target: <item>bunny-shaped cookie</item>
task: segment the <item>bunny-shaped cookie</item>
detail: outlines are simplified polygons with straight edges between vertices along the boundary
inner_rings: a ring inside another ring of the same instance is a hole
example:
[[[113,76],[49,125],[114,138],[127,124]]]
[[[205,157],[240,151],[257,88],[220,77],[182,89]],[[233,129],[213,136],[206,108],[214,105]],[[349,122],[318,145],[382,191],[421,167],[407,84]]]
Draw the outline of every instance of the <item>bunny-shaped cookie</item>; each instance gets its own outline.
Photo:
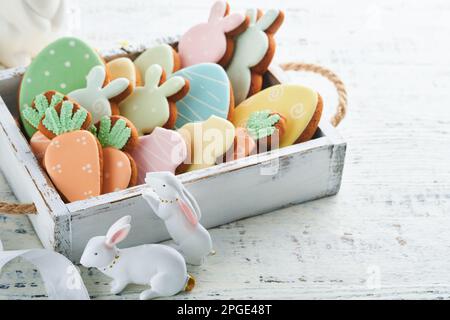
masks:
[[[8,67],[24,66],[29,64],[31,60],[41,49],[68,29],[69,13],[67,0],[15,0],[13,1],[0,1],[0,63]]]
[[[236,106],[242,102],[249,96],[260,91],[262,87],[262,76],[267,70],[274,56],[276,45],[273,36],[284,21],[284,15],[282,11],[273,9],[268,11],[258,19],[259,11],[255,9],[249,9],[247,15],[250,19],[250,27],[244,32],[237,37],[235,51],[227,72],[233,87]]]
[[[112,111],[111,104],[109,100],[121,94],[128,89],[129,84],[129,80],[125,78],[116,79],[109,83],[104,87],[103,87],[106,77],[106,71],[104,66],[95,66],[89,73],[86,79],[87,80],[87,84],[86,88],[76,90],[68,94],[69,98],[70,98],[77,102],[83,107],[91,113],[94,122],[98,122],[105,116],[112,116]]]
[[[209,232],[198,222],[201,218],[201,211],[195,199],[177,178],[170,172],[156,172],[147,174],[146,182],[149,188],[144,189],[143,196],[158,217],[164,221],[169,233],[176,244],[175,247],[185,258],[187,263],[194,265],[200,265],[204,263],[206,257],[213,252],[212,241]]]
[[[155,64],[148,68],[145,77],[145,86],[136,88],[132,95],[119,104],[121,115],[129,119],[136,127],[140,136],[151,132],[157,127],[164,127],[168,129],[172,129],[176,123],[177,114],[175,102],[183,98],[189,92],[189,82],[182,77],[178,76],[172,77],[160,85],[161,80],[165,78],[164,72],[161,66]]]
[[[233,54],[233,37],[241,33],[247,28],[249,23],[248,18],[241,14],[235,13],[228,15],[229,11],[229,6],[225,1],[219,0],[213,5],[208,22],[199,24],[193,27],[182,36],[179,43],[179,50],[182,66],[186,67],[197,64],[206,62],[217,63],[223,66],[228,64]]]
[[[146,300],[176,295],[182,291],[191,291],[195,285],[195,280],[187,272],[185,261],[181,255],[174,249],[170,247],[156,244],[150,245],[144,245],[126,249],[119,250],[116,245],[125,239],[128,235],[131,229],[131,216],[125,216],[112,225],[105,236],[100,236],[90,239],[85,249],[80,261],[82,265],[88,268],[94,267],[97,268],[106,275],[114,279],[111,289],[111,294],[117,294],[124,290],[127,284],[150,285],[151,289],[142,292],[140,296],[140,300]]]

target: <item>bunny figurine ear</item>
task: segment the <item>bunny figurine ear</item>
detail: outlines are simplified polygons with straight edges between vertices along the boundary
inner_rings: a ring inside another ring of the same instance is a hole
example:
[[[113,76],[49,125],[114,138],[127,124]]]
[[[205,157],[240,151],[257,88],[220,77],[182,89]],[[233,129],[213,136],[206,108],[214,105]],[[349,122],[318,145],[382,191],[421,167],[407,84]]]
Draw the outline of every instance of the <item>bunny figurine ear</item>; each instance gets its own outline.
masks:
[[[220,0],[215,2],[211,10],[209,20],[207,20],[211,23],[212,22],[218,21],[224,17],[229,9],[228,5],[226,1],[225,1]]]
[[[191,208],[184,200],[181,199],[180,198],[179,203],[180,208],[185,216],[191,225],[195,226],[199,223],[198,218]]]
[[[131,229],[131,225],[130,224],[131,220],[131,216],[125,216],[112,225],[108,231],[106,237],[106,243],[105,243],[108,247],[112,247],[116,245],[125,239],[128,235]]]

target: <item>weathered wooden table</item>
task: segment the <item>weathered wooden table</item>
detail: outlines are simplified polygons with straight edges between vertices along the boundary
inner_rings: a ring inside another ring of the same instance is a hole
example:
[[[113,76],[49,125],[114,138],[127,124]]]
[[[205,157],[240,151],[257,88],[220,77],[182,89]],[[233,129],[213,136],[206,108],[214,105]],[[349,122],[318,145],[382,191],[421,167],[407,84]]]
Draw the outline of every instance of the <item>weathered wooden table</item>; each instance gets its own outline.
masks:
[[[450,86],[450,4],[445,0],[396,2],[389,1],[365,2],[350,0],[337,4],[332,1],[282,1],[288,20],[278,36],[279,48],[277,56],[279,61],[297,60],[325,65],[340,74],[346,83],[350,94],[349,116],[340,129],[349,144],[342,190],[337,197],[317,201],[227,225],[212,231],[218,254],[210,259],[204,267],[190,269],[198,280],[198,287],[190,294],[179,295],[177,299],[228,298],[296,299],[304,298],[450,298],[450,276],[447,270],[450,263]],[[110,47],[124,40],[140,42],[165,34],[178,34],[208,13],[209,0],[177,1],[132,1],[80,0],[82,13],[79,34],[100,48]],[[18,261],[7,266],[0,278],[0,299],[46,298],[38,273],[26,262]],[[0,237],[8,250],[41,246],[26,218],[0,216]],[[100,299],[136,299],[140,288],[131,286],[122,296],[111,296],[108,291],[108,279],[97,272],[82,269],[82,274],[91,296]],[[332,86],[317,76],[292,74],[293,80],[312,86],[323,95],[330,115],[336,98]],[[5,181],[0,178],[0,199],[15,200]],[[245,1],[245,6],[268,6],[270,1]],[[243,1],[230,1],[234,8],[244,9]],[[275,7],[280,1],[271,1]]]

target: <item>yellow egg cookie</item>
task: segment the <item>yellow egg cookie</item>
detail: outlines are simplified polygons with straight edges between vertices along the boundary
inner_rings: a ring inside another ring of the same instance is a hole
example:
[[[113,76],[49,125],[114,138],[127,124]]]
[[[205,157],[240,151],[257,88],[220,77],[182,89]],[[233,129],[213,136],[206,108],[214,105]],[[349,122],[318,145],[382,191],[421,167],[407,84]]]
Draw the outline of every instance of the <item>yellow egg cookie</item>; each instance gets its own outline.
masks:
[[[241,103],[235,110],[233,117],[232,122],[236,127],[247,127],[247,122],[253,113],[267,110],[273,113],[277,113],[286,119],[286,126],[285,131],[280,139],[280,147],[285,147],[297,143],[303,132],[306,130],[315,132],[315,128],[310,128],[308,124],[313,123],[317,126],[318,121],[311,121],[322,115],[318,111],[321,107],[321,99],[318,93],[308,88],[298,85],[289,84],[285,85],[277,85],[264,90]]]

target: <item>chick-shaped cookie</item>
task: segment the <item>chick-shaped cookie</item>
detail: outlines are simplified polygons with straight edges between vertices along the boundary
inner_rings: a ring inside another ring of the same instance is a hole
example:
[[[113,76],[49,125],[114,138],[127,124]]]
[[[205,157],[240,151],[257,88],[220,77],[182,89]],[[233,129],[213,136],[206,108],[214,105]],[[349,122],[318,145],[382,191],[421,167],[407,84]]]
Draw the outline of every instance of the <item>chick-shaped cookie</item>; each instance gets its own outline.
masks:
[[[132,122],[135,126],[140,136],[150,133],[157,127],[163,127],[169,129],[174,127],[177,117],[177,111],[175,102],[183,98],[189,92],[189,82],[182,77],[176,76],[172,77],[164,82],[165,76],[164,72],[161,66],[157,65],[153,65],[146,70],[145,79],[145,86],[136,88],[132,95],[127,98],[119,105],[121,114]]]
[[[109,100],[122,94],[126,90],[128,89],[130,83],[128,79],[124,78],[115,79],[104,87],[103,87],[106,77],[106,71],[104,66],[97,66],[91,69],[91,70],[86,78],[87,82],[86,88],[76,90],[68,94],[69,98],[75,101],[91,113],[94,122],[100,121],[103,116],[112,116],[112,108]]]

